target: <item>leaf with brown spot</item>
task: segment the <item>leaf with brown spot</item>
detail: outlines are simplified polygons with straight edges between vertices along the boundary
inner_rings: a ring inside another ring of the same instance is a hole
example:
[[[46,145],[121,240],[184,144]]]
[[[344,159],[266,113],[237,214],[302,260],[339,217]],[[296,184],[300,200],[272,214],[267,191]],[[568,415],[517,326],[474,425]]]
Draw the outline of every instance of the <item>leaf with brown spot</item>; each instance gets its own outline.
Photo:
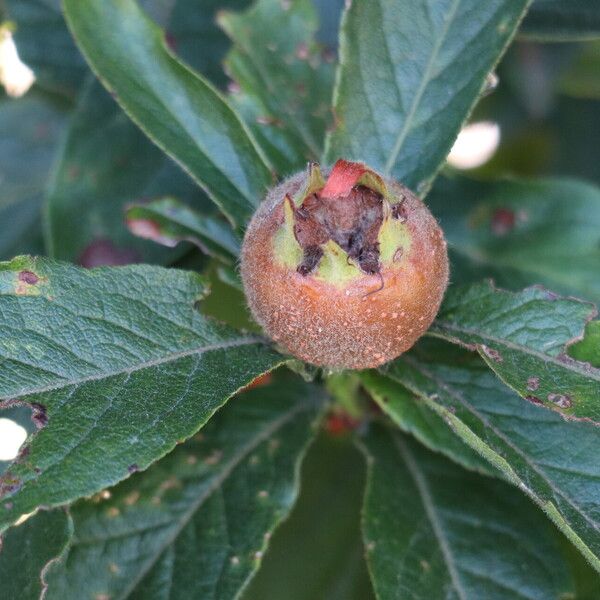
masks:
[[[567,356],[568,346],[581,338],[587,322],[598,313],[594,305],[570,298],[563,298],[539,288],[532,288],[516,293],[494,288],[489,282],[470,286],[450,288],[439,314],[429,334],[479,351],[486,362],[504,382],[526,399],[535,390],[535,397],[547,407],[559,412],[567,418],[585,420],[600,424],[600,370]]]
[[[317,416],[322,393],[318,388],[288,376],[285,381],[252,390],[235,399],[206,426],[201,439],[193,438],[147,470],[112,488],[106,499],[80,501],[73,506],[74,538],[63,560],[53,565],[47,574],[48,588],[46,600],[63,600],[78,597],[81,590],[98,590],[113,598],[149,597],[168,580],[172,595],[207,600],[223,600],[236,597],[258,568],[272,532],[289,512],[299,492],[298,467],[307,445],[314,435],[313,422]]]
[[[24,452],[3,472],[0,497],[0,531],[37,506],[58,506],[89,495],[130,476],[133,465],[142,470],[198,430],[231,395],[285,360],[258,337],[239,332],[201,316],[194,304],[208,292],[204,279],[197,274],[148,266],[85,269],[41,259],[21,257],[0,265],[0,408],[19,405],[30,406],[37,431],[27,440]],[[41,291],[36,295],[20,295],[14,286],[23,270],[37,274]]]

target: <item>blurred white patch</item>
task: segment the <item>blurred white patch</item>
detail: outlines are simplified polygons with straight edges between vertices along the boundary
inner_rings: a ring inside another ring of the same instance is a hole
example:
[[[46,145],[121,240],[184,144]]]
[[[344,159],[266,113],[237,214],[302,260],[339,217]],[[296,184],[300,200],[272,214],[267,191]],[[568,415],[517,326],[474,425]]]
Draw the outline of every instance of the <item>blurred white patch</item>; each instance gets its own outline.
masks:
[[[35,76],[32,70],[20,60],[11,32],[6,28],[0,28],[0,82],[4,87],[8,95],[14,97],[19,97],[24,95],[28,91],[35,81]]]
[[[27,430],[10,419],[0,418],[0,460],[6,461],[14,459],[17,455],[21,446],[27,438]]]
[[[488,121],[482,121],[469,124],[464,127],[458,136],[447,159],[448,163],[452,166],[458,169],[472,169],[480,166],[489,161],[496,151],[499,145],[501,136],[500,132],[500,128],[497,123]]]

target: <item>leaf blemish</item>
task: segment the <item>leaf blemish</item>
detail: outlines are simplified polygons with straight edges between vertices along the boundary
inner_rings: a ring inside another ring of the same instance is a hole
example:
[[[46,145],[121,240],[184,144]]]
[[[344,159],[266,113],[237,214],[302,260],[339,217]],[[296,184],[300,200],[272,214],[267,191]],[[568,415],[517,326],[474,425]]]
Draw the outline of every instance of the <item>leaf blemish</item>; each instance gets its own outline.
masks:
[[[19,273],[19,281],[25,283],[29,285],[36,285],[39,281],[39,277],[35,273],[31,271],[24,270]]]
[[[551,402],[557,406],[561,408],[570,408],[572,405],[572,401],[571,397],[565,394],[551,393],[547,397],[549,402]]]
[[[498,363],[503,362],[503,358],[497,350],[490,348],[489,347],[485,345],[480,345],[481,349],[484,354],[491,360]]]
[[[526,397],[525,395],[525,399],[530,402],[537,405],[543,405],[543,401],[539,398],[535,396],[531,395],[527,395]]]
[[[536,376],[533,376],[528,378],[527,385],[527,389],[530,391],[536,391],[539,387],[540,382],[540,378]]]
[[[35,426],[39,430],[46,426],[49,420],[45,406],[39,403],[31,403],[30,405],[32,409],[31,419]]]

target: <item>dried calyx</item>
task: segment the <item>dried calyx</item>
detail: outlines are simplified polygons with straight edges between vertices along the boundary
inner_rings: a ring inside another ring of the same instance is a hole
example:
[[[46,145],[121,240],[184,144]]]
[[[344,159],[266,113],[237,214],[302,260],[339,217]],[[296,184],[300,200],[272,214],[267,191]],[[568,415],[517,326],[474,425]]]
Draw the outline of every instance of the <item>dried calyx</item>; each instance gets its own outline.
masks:
[[[327,180],[323,178],[319,166],[314,163],[309,164],[306,185],[293,197],[288,194],[285,199],[288,239],[291,232],[302,251],[302,257],[296,268],[298,273],[305,276],[315,272],[326,254],[341,256],[340,248],[346,255],[346,261],[355,265],[365,274],[379,274],[381,270],[380,236],[382,228],[389,219],[404,222],[403,197],[397,198],[391,197],[381,177],[361,164],[340,160],[334,166]],[[292,239],[286,241],[293,244]]]

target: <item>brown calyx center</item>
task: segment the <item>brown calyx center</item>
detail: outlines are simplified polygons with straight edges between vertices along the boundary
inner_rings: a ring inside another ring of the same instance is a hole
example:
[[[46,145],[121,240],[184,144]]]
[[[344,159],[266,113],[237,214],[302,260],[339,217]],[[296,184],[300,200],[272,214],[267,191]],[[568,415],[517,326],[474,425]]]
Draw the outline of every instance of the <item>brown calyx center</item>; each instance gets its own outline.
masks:
[[[300,274],[307,275],[316,268],[323,255],[322,245],[331,240],[338,244],[348,255],[349,259],[355,260],[363,272],[370,274],[380,273],[380,254],[378,237],[383,220],[383,198],[381,194],[363,185],[355,185],[347,195],[342,197],[322,197],[318,192],[305,198],[301,206],[294,211],[294,234],[303,251],[303,259],[297,269]]]

